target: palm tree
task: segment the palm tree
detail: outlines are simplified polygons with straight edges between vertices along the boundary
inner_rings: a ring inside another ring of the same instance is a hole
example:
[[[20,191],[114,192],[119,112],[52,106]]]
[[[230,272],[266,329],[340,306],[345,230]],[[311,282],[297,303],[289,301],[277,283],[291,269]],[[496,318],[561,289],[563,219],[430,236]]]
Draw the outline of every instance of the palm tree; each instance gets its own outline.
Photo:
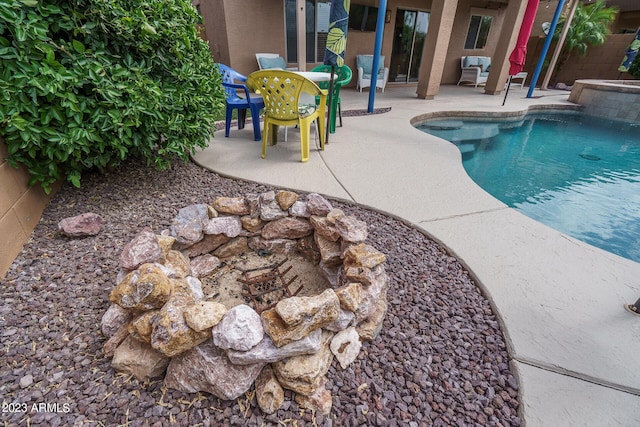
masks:
[[[606,37],[610,32],[609,26],[613,23],[618,13],[618,9],[614,7],[606,7],[604,0],[597,0],[596,2],[585,6],[582,2],[578,4],[573,20],[571,21],[555,72],[556,77],[562,68],[570,58],[572,54],[576,53],[581,56],[585,56],[589,46],[596,46],[604,44]],[[558,39],[566,22],[566,16],[561,18],[554,34],[554,38]]]

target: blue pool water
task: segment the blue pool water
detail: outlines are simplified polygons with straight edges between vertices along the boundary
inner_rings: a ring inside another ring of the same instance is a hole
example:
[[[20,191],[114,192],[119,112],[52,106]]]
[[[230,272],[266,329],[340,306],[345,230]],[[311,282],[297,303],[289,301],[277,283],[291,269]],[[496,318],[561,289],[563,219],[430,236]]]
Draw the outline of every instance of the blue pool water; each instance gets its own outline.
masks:
[[[573,113],[530,113],[520,122],[497,120],[492,122],[454,119],[426,122],[417,127],[423,131],[453,142],[461,151],[465,170],[474,181],[493,196],[530,217],[583,241],[640,263],[640,126],[600,120],[596,118]]]

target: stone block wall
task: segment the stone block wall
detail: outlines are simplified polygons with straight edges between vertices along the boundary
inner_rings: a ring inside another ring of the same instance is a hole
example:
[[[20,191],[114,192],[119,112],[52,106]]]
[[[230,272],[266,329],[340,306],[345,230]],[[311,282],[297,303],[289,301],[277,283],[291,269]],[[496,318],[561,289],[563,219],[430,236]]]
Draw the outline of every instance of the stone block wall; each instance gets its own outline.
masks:
[[[24,167],[17,169],[10,166],[6,159],[8,155],[7,148],[4,141],[0,137],[0,234],[1,238],[0,245],[0,279],[4,278],[13,261],[37,224],[52,195],[46,195],[40,186],[29,187],[28,183],[30,176]]]
[[[584,107],[584,112],[589,115],[596,117],[632,123],[640,123],[640,84],[636,85],[630,84],[618,84],[614,81],[586,80],[576,80],[568,100]]]

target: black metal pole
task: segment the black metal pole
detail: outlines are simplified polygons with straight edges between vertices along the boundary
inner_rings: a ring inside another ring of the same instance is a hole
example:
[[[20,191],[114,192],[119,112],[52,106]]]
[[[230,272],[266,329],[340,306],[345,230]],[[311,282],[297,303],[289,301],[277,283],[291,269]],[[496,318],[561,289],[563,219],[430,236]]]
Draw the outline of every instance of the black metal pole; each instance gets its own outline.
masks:
[[[502,106],[504,106],[507,98],[508,93],[510,88],[512,77],[513,76],[509,76],[509,79],[505,95],[503,101]]]
[[[328,144],[329,140],[331,115],[331,108],[333,96],[334,80],[335,65],[331,65],[331,72],[329,90],[327,105],[327,112],[328,110],[327,118],[325,138],[325,144]]]

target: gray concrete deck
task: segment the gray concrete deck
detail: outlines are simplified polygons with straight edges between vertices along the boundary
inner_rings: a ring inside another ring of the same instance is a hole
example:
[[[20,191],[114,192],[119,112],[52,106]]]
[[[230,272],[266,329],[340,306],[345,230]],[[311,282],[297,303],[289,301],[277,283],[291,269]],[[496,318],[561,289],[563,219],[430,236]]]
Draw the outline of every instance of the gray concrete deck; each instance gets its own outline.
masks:
[[[221,174],[297,190],[312,191],[362,204],[404,219],[440,242],[468,268],[489,298],[502,322],[513,363],[519,376],[523,416],[527,426],[640,426],[640,319],[622,308],[640,297],[640,265],[583,243],[533,220],[508,207],[478,187],[463,170],[459,150],[450,143],[416,130],[409,121],[422,114],[443,111],[466,111],[501,112],[522,111],[533,105],[568,105],[568,92],[536,90],[532,99],[525,99],[527,89],[512,88],[505,107],[500,96],[485,95],[482,88],[444,86],[435,100],[420,100],[415,97],[415,86],[388,86],[384,93],[377,92],[375,108],[392,107],[389,113],[344,118],[344,126],[331,135],[324,152],[313,149],[308,163],[300,163],[299,137],[296,130],[289,130],[289,141],[268,148],[266,159],[260,159],[260,142],[253,141],[251,125],[242,130],[232,129],[230,139],[218,131],[208,147],[192,156],[197,163]],[[342,89],[343,109],[367,109],[368,92],[359,93],[352,89]]]

